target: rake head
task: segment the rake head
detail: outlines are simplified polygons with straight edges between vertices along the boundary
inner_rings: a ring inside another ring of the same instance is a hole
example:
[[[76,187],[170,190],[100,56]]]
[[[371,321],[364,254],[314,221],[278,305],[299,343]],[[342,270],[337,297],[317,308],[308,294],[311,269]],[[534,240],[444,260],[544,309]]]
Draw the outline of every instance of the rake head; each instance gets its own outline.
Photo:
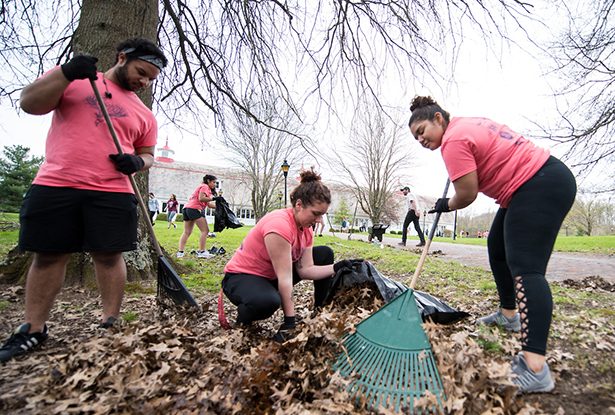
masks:
[[[348,391],[358,398],[364,397],[368,406],[376,410],[380,406],[398,409],[403,406],[410,407],[410,413],[414,413],[414,399],[420,399],[427,390],[436,395],[440,406],[443,393],[442,385],[426,334],[421,326],[422,320],[416,306],[413,290],[409,289],[356,326],[356,332],[341,339],[346,353],[338,356],[333,365],[344,377],[355,377]]]
[[[172,299],[177,304],[181,304],[186,303],[190,306],[194,306],[200,309],[200,308],[175,271],[164,257],[160,255],[158,263],[158,284],[157,292],[158,296],[164,295]]]

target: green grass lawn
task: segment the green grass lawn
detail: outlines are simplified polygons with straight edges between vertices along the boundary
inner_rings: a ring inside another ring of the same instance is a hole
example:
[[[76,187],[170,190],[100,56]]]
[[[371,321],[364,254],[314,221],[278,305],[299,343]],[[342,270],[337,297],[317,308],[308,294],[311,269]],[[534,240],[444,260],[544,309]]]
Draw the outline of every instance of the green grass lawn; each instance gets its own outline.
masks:
[[[226,248],[227,254],[208,260],[201,260],[189,252],[198,249],[198,229],[192,232],[185,250],[186,256],[178,261],[193,271],[181,276],[188,288],[193,291],[213,293],[219,290],[219,283],[223,276],[224,266],[252,227],[246,226],[236,229],[228,229],[216,234],[216,238],[208,238],[207,249],[213,246]],[[315,244],[332,246],[337,258],[363,258],[373,263],[380,272],[401,275],[411,279],[419,257],[410,251],[387,248],[381,249],[357,239],[338,238],[329,236],[315,238]],[[432,279],[428,277],[437,275],[446,276],[448,283],[454,283],[460,294],[463,288],[477,288],[484,290],[492,290],[494,286],[490,273],[470,270],[453,263],[447,263],[427,258],[420,277],[436,289],[442,278]],[[554,248],[559,251],[570,252],[615,253],[615,236],[577,237],[559,237]],[[177,229],[167,229],[167,221],[156,221],[155,232],[162,247],[174,258],[178,249],[179,238],[183,231],[183,222],[177,222]],[[18,230],[0,231],[0,254],[6,255],[9,250],[17,244]],[[486,245],[486,239],[470,238],[458,238],[455,242],[450,238],[437,238],[437,242],[443,242],[479,245]],[[475,279],[467,277],[476,272]],[[213,224],[209,225],[213,230]]]
[[[556,241],[554,248],[555,251],[562,252],[597,253],[615,253],[615,235],[607,235],[605,236],[593,236],[589,237],[585,236],[559,236]],[[452,238],[435,237],[434,241],[438,242],[462,244],[480,246],[487,246],[487,239],[483,238],[456,238],[453,242]],[[387,237],[399,237],[401,240],[401,235],[386,234]],[[409,239],[418,241],[418,236],[410,236]]]

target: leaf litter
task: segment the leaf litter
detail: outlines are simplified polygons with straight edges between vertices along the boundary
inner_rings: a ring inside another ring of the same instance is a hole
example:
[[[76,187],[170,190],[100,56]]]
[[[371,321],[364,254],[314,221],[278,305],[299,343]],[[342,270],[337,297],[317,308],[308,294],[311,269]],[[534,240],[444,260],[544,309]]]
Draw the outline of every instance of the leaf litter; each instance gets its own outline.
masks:
[[[271,318],[246,328],[224,331],[218,323],[216,295],[201,299],[202,314],[148,294],[125,299],[123,309],[138,314],[136,320],[108,329],[100,338],[97,330],[101,305],[98,295],[87,290],[67,287],[59,295],[48,323],[51,337],[34,352],[4,364],[0,372],[0,412],[15,414],[363,414],[376,413],[346,392],[351,380],[343,378],[331,368],[331,362],[344,351],[339,338],[353,330],[355,325],[385,304],[374,284],[368,283],[350,289],[342,288],[331,304],[313,313],[310,284],[300,283],[295,291],[298,325],[295,339],[281,345],[270,340],[283,318],[280,310]],[[519,335],[501,332],[496,328],[478,329],[472,318],[450,326],[424,323],[447,398],[437,413],[455,414],[615,414],[614,361],[615,341],[613,316],[590,317],[582,308],[563,310],[556,305],[556,313],[577,313],[579,318],[554,321],[547,358],[557,386],[553,393],[517,396],[510,380],[510,360],[520,349]],[[0,320],[0,334],[4,340],[23,317],[23,289],[0,285],[1,300],[11,304],[3,310]],[[471,292],[464,304],[450,304],[476,315],[483,315],[493,308],[494,298],[477,300],[478,290]],[[427,392],[414,406],[432,408],[437,401],[436,395]],[[601,290],[594,278],[578,289]],[[230,322],[236,317],[235,308],[227,302],[225,307]],[[440,299],[454,302],[454,296],[442,295]],[[498,352],[487,352],[487,345],[495,345]],[[379,408],[377,413],[393,413],[390,409]]]

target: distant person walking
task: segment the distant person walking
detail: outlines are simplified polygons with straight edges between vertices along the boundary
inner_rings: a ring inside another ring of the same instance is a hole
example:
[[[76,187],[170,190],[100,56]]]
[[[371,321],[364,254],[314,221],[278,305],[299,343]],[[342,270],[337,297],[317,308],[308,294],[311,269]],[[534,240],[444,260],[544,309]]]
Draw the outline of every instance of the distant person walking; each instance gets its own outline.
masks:
[[[415,229],[420,239],[420,243],[415,246],[420,247],[425,246],[425,239],[419,223],[420,215],[420,211],[418,201],[414,195],[410,192],[410,188],[407,186],[401,189],[403,193],[406,197],[407,205],[407,213],[404,222],[402,230],[402,241],[398,244],[404,246],[406,245],[407,234],[408,228],[410,223],[413,223]]]
[[[547,392],[555,388],[545,356],[553,306],[551,291],[545,276],[547,265],[559,230],[575,199],[576,185],[574,176],[562,162],[506,126],[485,118],[452,117],[430,97],[416,96],[412,102],[409,125],[413,135],[423,147],[433,151],[439,148],[455,190],[454,197],[438,199],[431,212],[447,212],[467,207],[475,200],[479,191],[495,199],[500,206],[493,221],[487,241],[489,258],[499,296],[500,306],[495,314],[478,319],[478,324],[499,325],[508,330],[521,332],[522,349],[512,365],[514,376],[511,381],[519,386],[519,392]]]
[[[166,207],[167,214],[168,228],[169,230],[172,224],[176,230],[177,226],[175,223],[175,220],[178,213],[178,207],[179,205],[177,200],[175,194],[171,194],[170,198],[167,202]]]
[[[148,206],[150,218],[152,225],[155,225],[155,219],[158,213],[160,213],[161,208],[159,200],[155,198],[154,194],[150,192],[149,195]]]
[[[195,225],[199,228],[200,232],[199,239],[199,246],[200,250],[197,254],[198,258],[206,259],[216,256],[206,251],[206,244],[209,231],[208,224],[205,215],[205,210],[208,206],[213,209],[216,205],[212,203],[216,198],[217,194],[215,188],[217,180],[215,176],[207,174],[203,178],[203,182],[193,193],[183,208],[183,215],[184,231],[181,236],[179,242],[179,250],[177,254],[178,259],[184,257],[184,249]]]

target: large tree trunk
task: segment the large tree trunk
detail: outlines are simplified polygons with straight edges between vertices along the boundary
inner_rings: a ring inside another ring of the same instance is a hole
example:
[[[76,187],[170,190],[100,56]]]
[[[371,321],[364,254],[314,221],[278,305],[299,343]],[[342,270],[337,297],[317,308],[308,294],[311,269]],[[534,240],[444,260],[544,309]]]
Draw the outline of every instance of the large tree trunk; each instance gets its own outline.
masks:
[[[83,0],[79,24],[73,35],[71,46],[73,53],[89,54],[98,58],[98,70],[104,72],[115,64],[116,55],[115,46],[120,42],[130,37],[143,37],[156,42],[158,22],[158,0]],[[157,256],[145,222],[149,216],[139,208],[138,249],[124,254],[127,265],[129,281],[146,279],[155,275]],[[14,249],[0,265],[0,281],[5,282],[25,281],[25,277],[31,261],[31,255]],[[92,261],[89,255],[82,253],[72,255],[67,268],[66,284],[88,284],[95,281]],[[140,172],[134,177],[145,201],[148,197],[148,172]],[[150,109],[152,102],[151,87],[139,93],[139,97]],[[111,134],[108,140],[112,140]]]

